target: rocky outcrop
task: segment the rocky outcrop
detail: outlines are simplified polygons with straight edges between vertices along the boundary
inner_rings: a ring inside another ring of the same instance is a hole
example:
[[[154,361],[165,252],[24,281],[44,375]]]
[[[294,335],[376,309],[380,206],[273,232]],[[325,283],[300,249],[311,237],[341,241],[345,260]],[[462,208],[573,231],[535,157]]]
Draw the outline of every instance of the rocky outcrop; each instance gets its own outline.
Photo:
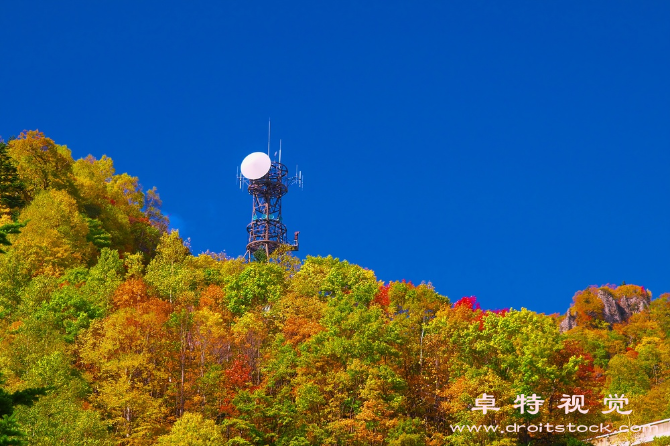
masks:
[[[576,315],[572,314],[571,310],[569,309],[566,314],[566,317],[563,319],[559,325],[559,329],[561,333],[565,332],[577,326],[576,319]]]
[[[626,322],[634,314],[639,313],[649,307],[650,301],[650,296],[645,292],[628,296],[623,296],[618,299],[607,289],[597,289],[596,297],[603,303],[602,319],[610,324]],[[577,316],[572,306],[567,312],[565,317],[561,322],[559,326],[561,332],[567,331],[577,326]]]
[[[629,297],[623,297],[617,302],[621,312],[625,320],[629,320],[627,319],[634,314],[639,313],[648,308],[650,304],[650,298],[646,297],[638,296],[633,296]]]

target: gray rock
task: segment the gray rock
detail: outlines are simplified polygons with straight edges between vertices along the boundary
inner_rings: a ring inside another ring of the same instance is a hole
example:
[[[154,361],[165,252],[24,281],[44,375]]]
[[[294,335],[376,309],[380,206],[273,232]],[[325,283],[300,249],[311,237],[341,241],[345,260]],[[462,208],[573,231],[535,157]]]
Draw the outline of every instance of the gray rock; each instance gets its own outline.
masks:
[[[597,291],[597,297],[602,301],[603,305],[603,314],[604,320],[610,324],[619,323],[625,321],[619,306],[613,296],[609,291],[603,290],[602,289]]]
[[[623,313],[626,320],[634,314],[639,313],[643,311],[649,307],[650,303],[650,299],[639,296],[632,296],[628,297],[622,297],[618,303]]]
[[[571,310],[567,310],[566,316],[561,322],[559,326],[560,332],[562,333],[567,331],[577,326],[576,320],[576,316],[572,314],[571,315]]]
[[[649,307],[651,298],[647,295],[642,296],[638,295],[624,296],[617,301],[612,293],[606,290],[599,289],[596,296],[603,302],[603,317],[606,322],[610,324],[625,322],[634,314],[640,313]],[[576,314],[572,314],[572,308],[567,311],[566,316],[559,325],[560,332],[565,332],[577,326],[576,318]]]

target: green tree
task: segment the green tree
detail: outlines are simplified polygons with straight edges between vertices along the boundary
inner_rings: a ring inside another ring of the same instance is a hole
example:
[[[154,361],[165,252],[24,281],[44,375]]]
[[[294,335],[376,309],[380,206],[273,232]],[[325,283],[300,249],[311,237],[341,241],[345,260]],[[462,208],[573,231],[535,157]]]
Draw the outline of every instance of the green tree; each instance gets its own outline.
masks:
[[[7,223],[1,226],[0,227],[0,245],[5,246],[12,246],[8,236],[11,234],[17,234],[21,233],[20,228],[25,227],[27,222],[25,223]],[[6,252],[4,249],[0,248],[0,254],[5,254]]]
[[[180,237],[179,232],[175,230],[170,233],[164,233],[161,237],[157,250],[157,254],[147,267],[146,277],[146,281],[156,289],[160,296],[167,298],[169,302],[174,302],[183,291],[189,290],[194,281],[193,272],[186,264],[187,258],[191,256],[189,248],[184,243]]]
[[[8,153],[8,145],[0,139],[0,209],[4,212],[11,214],[16,214],[16,211],[21,208],[26,204],[25,197],[25,186],[19,177],[18,173],[13,161]]]
[[[33,404],[40,395],[44,395],[46,388],[30,388],[11,393],[0,387],[0,446],[21,445],[27,444],[22,440],[25,435],[18,425],[14,416],[15,407],[19,405],[29,406]],[[4,381],[0,375],[0,383],[1,385]]]
[[[279,299],[284,288],[284,277],[282,268],[278,264],[253,262],[248,264],[244,271],[229,282],[226,288],[226,295],[228,299],[228,307],[235,315],[240,315],[250,309],[260,305],[263,306],[275,302]]]
[[[96,445],[107,446],[112,444],[107,423],[103,421],[100,413],[90,409],[88,398],[91,390],[79,371],[73,367],[71,357],[65,353],[56,351],[43,357],[31,366],[25,376],[28,385],[49,387],[46,393],[31,407],[19,407],[16,411],[16,418],[26,433],[26,438],[32,446],[56,446],[64,444],[76,446],[92,446]]]
[[[97,219],[93,219],[88,217],[84,217],[88,225],[88,229],[87,240],[99,249],[111,246],[111,236],[103,227],[102,223]]]
[[[619,354],[612,358],[609,362],[607,374],[609,379],[609,385],[606,393],[617,394],[625,394],[630,397],[645,394],[651,387],[649,376],[645,373],[644,366],[640,361],[630,355],[623,354]]]

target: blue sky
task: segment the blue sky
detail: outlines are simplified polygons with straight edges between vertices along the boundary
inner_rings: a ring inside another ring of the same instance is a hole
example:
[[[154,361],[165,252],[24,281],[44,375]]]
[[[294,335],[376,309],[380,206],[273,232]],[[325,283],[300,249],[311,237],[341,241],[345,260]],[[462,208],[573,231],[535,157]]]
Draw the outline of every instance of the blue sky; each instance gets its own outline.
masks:
[[[647,286],[656,296],[670,288],[670,1],[485,2],[481,1],[425,2],[178,2],[174,1],[4,2],[1,7],[0,135],[6,137],[34,128],[71,148],[76,159],[90,154],[113,157],[117,171],[137,175],[146,189],[157,185],[166,211],[197,253],[207,249],[235,256],[244,254],[252,198],[235,186],[235,168],[249,152],[266,150],[268,117],[272,119],[273,152],[283,140],[283,159],[292,171],[298,163],[305,174],[305,189],[292,191],[284,198],[284,220],[290,233],[301,231],[300,256],[330,254],[374,270],[381,280],[431,281],[439,292],[453,299],[475,294],[485,308],[523,307],[542,312],[565,312],[575,291],[594,284],[627,282]]]

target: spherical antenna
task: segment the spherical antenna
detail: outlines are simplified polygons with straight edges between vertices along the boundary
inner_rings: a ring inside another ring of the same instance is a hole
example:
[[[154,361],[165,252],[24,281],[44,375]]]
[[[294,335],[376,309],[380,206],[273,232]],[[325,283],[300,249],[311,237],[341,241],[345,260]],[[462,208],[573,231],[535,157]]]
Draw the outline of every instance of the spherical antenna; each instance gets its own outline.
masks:
[[[271,159],[265,152],[255,152],[250,154],[242,161],[241,168],[241,172],[244,177],[250,180],[255,180],[264,176],[271,168]]]

